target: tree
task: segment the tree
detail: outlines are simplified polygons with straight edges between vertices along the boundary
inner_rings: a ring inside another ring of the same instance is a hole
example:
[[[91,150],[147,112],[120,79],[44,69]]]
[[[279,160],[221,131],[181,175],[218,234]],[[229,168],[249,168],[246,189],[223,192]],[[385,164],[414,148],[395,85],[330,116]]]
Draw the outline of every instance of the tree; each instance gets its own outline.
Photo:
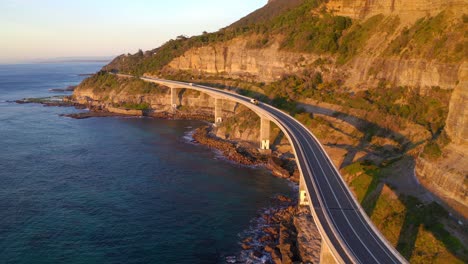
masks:
[[[142,50],[143,49],[139,49],[137,53],[137,56],[142,57],[144,56],[144,54]]]

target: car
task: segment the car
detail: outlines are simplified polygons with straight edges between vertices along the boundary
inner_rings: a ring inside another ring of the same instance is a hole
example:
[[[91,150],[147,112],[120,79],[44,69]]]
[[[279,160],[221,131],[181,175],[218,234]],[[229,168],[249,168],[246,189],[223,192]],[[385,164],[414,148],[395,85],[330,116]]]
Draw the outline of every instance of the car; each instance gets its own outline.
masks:
[[[258,100],[254,99],[251,99],[250,102],[255,105],[258,105],[259,104]]]
[[[193,83],[189,83],[190,86],[193,86]]]

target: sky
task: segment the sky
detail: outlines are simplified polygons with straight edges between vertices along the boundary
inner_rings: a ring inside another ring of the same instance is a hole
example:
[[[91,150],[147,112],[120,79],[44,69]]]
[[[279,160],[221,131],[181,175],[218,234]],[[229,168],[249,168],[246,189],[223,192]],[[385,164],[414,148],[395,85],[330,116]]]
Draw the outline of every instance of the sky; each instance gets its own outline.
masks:
[[[167,41],[183,34],[188,36],[199,35],[204,31],[213,32],[230,24],[266,4],[267,0],[111,0],[40,0],[0,0],[0,63],[8,63],[25,62],[49,58],[70,57],[113,56],[125,53],[135,53],[138,49],[147,50],[155,48]]]

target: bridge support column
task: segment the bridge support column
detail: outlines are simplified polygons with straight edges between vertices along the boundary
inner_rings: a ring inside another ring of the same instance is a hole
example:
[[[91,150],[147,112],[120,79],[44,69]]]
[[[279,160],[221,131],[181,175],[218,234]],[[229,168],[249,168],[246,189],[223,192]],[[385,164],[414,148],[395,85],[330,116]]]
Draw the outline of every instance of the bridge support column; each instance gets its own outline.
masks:
[[[215,125],[218,124],[222,123],[223,119],[222,118],[222,99],[216,98],[215,99]]]
[[[171,107],[172,111],[175,111],[176,110],[178,105],[177,103],[178,95],[177,88],[172,88],[171,86]]]
[[[299,205],[302,206],[308,206],[309,204],[309,198],[306,189],[306,185],[304,179],[301,174],[299,182]]]
[[[264,117],[261,117],[260,139],[260,149],[263,150],[269,150],[270,148],[270,120]]]
[[[321,248],[320,259],[320,263],[332,264],[336,264],[338,263],[335,258],[334,258],[328,245],[322,239]]]

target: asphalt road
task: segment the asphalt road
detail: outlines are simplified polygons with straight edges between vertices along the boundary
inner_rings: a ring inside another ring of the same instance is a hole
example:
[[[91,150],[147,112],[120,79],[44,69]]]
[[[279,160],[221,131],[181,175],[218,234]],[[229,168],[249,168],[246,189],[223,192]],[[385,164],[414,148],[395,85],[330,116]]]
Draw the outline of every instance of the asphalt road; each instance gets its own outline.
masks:
[[[331,244],[335,255],[339,255],[343,262],[348,263],[408,263],[387,241],[383,236],[373,225],[350,191],[346,184],[319,142],[311,132],[291,116],[269,105],[262,103],[256,106],[250,103],[250,98],[227,91],[205,86],[151,78],[141,78],[148,81],[176,84],[183,88],[203,90],[211,94],[221,95],[242,103],[256,112],[267,116],[280,126],[287,135],[295,150],[296,158],[306,185],[312,210],[322,236],[324,240]]]

